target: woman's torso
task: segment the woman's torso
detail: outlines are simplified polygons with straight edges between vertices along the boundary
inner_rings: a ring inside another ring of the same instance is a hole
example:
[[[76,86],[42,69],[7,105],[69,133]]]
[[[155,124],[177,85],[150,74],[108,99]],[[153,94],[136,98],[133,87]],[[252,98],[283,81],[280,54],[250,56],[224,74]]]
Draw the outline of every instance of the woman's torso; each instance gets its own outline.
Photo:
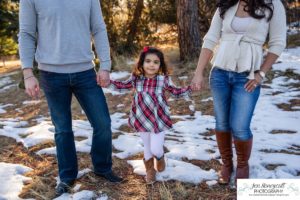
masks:
[[[238,3],[227,10],[222,21],[221,36],[219,46],[217,51],[213,59],[213,65],[224,69],[229,71],[242,72],[249,72],[249,78],[254,78],[254,71],[259,70],[261,65],[263,61],[263,49],[262,47],[266,40],[269,30],[269,23],[267,18],[259,19],[254,18],[244,11],[240,3]],[[267,17],[269,15],[268,11],[264,11]]]

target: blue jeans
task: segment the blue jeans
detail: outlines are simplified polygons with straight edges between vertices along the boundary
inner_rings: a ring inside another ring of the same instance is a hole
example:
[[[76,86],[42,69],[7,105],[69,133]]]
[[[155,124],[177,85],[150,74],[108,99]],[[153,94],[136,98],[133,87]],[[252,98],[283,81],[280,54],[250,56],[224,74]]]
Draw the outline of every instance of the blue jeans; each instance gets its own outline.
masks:
[[[95,173],[104,174],[111,171],[112,163],[112,144],[111,121],[105,97],[101,88],[97,85],[95,69],[91,69],[86,71],[68,74],[40,71],[40,82],[45,94],[48,104],[52,121],[55,127],[55,139],[60,181],[65,182],[69,182],[75,180],[78,172],[78,168],[74,137],[72,129],[71,101],[73,93],[77,99],[85,113],[93,129],[91,152],[90,152]]]
[[[247,81],[248,72],[244,72],[240,73],[229,71],[224,70],[215,67],[211,72],[210,81],[210,85],[214,102],[214,109],[216,121],[216,131],[231,131],[234,139],[241,140],[247,140],[252,138],[252,133],[250,129],[250,125],[253,114],[260,92],[260,84],[251,92],[247,92],[244,87]]]

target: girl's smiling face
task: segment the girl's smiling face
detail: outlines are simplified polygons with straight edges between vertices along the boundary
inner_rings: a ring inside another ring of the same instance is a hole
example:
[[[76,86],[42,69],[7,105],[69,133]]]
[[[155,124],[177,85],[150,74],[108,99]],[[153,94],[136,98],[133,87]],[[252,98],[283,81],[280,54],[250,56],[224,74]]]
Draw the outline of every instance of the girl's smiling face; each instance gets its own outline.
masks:
[[[158,56],[156,54],[150,53],[145,56],[145,59],[143,64],[144,74],[147,78],[151,78],[155,77],[158,73],[160,68],[160,60]]]

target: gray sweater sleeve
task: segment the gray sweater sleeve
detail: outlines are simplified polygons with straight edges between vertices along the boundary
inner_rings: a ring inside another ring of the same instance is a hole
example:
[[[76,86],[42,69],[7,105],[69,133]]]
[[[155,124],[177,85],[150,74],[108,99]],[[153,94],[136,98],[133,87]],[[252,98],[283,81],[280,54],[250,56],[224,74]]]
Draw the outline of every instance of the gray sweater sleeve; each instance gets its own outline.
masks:
[[[22,68],[32,68],[33,66],[33,62],[36,49],[36,38],[37,36],[36,31],[37,33],[36,26],[36,13],[34,4],[33,0],[20,0],[19,22],[19,39],[18,37],[19,45],[19,51],[21,63]]]
[[[100,60],[100,67],[102,70],[106,70],[110,71],[112,69],[111,68],[110,48],[109,44],[106,27],[102,14],[101,7],[99,1],[100,0],[92,0],[91,9],[91,32],[93,37],[96,50],[98,56]]]

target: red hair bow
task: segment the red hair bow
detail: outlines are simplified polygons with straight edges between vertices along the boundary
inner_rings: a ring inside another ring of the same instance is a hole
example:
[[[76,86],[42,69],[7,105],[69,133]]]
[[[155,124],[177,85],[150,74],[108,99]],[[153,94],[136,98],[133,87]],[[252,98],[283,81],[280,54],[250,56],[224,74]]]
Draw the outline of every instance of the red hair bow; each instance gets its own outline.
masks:
[[[149,50],[149,46],[145,46],[143,49],[143,52],[147,52]]]

